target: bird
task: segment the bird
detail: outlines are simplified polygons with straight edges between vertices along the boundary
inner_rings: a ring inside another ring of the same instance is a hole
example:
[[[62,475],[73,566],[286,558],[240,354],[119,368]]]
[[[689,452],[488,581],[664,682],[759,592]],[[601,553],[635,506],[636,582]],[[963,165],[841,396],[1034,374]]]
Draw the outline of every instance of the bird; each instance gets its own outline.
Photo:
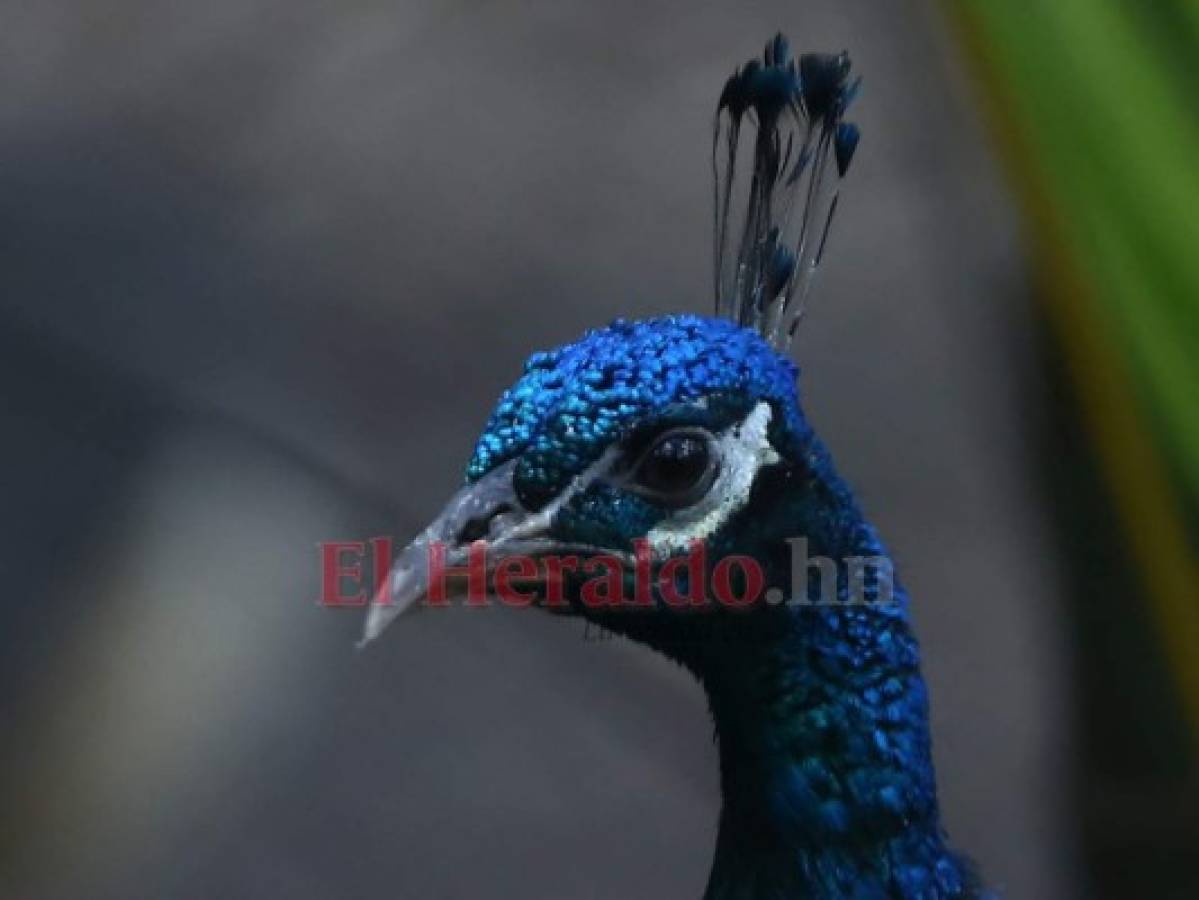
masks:
[[[891,557],[804,412],[791,345],[802,320],[860,133],[844,116],[859,87],[848,53],[795,53],[778,33],[760,55],[734,70],[719,95],[713,131],[713,312],[614,322],[555,349],[533,354],[492,412],[466,465],[464,485],[431,524],[399,554],[368,614],[363,642],[372,640],[401,613],[440,595],[432,558],[463,572],[478,558],[485,590],[495,590],[500,573],[532,589],[536,604],[644,645],[689,670],[705,691],[719,749],[721,811],[704,900],[766,900],[770,898],[985,898],[974,864],[950,845],[942,824],[932,757],[927,696],[905,588],[894,573]],[[637,583],[643,562],[659,576]],[[529,563],[559,562],[532,573]]]

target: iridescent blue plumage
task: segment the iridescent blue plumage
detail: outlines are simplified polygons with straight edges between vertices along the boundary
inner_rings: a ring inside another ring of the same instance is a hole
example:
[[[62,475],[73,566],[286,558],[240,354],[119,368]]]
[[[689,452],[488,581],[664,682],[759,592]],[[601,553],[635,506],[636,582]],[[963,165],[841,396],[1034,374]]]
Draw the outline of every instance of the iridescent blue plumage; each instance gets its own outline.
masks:
[[[775,402],[782,413],[787,434],[778,437],[793,442],[807,431],[796,397],[797,366],[771,349],[758,334],[727,320],[681,315],[640,322],[617,321],[555,350],[535,354],[526,362],[524,376],[501,397],[481,436],[466,473],[469,479],[477,478],[501,462],[519,456],[516,476],[525,500],[533,505],[555,495],[633,423],[676,405],[703,397],[735,392]]]
[[[716,850],[705,900],[766,900],[770,898],[966,898],[981,896],[970,867],[947,847],[941,826],[930,747],[926,693],[903,585],[879,574],[892,568],[886,551],[801,409],[796,365],[784,354],[823,251],[838,194],[825,187],[827,169],[844,176],[858,143],[858,130],[840,118],[856,91],[847,55],[802,54],[796,62],[781,35],[729,79],[718,103],[715,249],[719,317],[677,316],[614,324],[529,360],[523,375],[499,400],[467,466],[467,486],[397,563],[391,593],[402,609],[427,589],[412,559],[433,540],[448,542],[460,561],[472,541],[485,536],[496,553],[573,554],[587,564],[647,551],[657,563],[672,563],[698,544],[706,551],[699,565],[653,583],[645,603],[589,605],[580,570],[562,574],[568,610],[645,644],[689,668],[705,688],[719,738],[722,804]],[[710,583],[721,560],[753,560],[767,589],[750,605],[671,603],[670,592]],[[738,144],[745,124],[754,126],[752,172],[735,253],[728,246]],[[367,622],[370,637],[396,614],[392,607]],[[858,570],[869,563],[875,576],[862,594]]]
[[[838,571],[834,605],[760,606],[749,612],[718,609],[692,616],[662,609],[575,609],[578,613],[667,654],[695,672],[708,694],[720,741],[724,808],[708,897],[977,897],[971,870],[946,847],[941,830],[930,751],[926,695],[902,586],[896,585],[892,603],[851,604],[847,572]],[[804,536],[811,554],[836,560],[885,556],[886,551],[799,408],[795,364],[772,349],[759,334],[724,320],[682,316],[639,322],[618,322],[552,352],[533,355],[522,378],[501,399],[470,462],[469,475],[475,480],[509,459],[517,459],[516,486],[525,503],[534,508],[557,496],[608,450],[639,431],[683,423],[720,432],[763,401],[773,409],[768,437],[779,459],[758,472],[752,495],[706,541],[712,558],[744,553],[761,562],[770,586],[791,587],[793,557],[788,538]],[[599,480],[574,497],[554,518],[554,538],[622,551],[673,513]]]

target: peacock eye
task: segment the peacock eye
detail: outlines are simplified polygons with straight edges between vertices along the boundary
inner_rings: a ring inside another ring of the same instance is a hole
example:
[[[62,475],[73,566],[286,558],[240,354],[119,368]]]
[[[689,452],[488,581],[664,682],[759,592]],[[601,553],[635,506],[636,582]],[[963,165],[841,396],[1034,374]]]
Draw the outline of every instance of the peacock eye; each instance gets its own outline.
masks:
[[[627,487],[664,506],[680,508],[694,504],[706,494],[716,474],[717,462],[711,433],[697,428],[676,428],[659,435],[638,459],[626,483]]]

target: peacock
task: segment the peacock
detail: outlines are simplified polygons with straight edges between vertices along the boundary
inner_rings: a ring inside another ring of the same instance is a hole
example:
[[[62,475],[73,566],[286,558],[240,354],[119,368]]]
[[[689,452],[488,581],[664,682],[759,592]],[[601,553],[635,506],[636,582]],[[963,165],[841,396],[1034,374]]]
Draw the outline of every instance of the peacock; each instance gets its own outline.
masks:
[[[443,564],[465,570],[472,553],[485,551],[484,578],[529,586],[537,604],[646,645],[690,670],[706,693],[719,745],[721,812],[705,900],[784,898],[963,898],[984,896],[971,862],[950,848],[942,827],[931,755],[927,697],[904,589],[890,570],[890,557],[803,412],[791,351],[860,133],[843,115],[859,88],[847,52],[793,54],[781,33],[767,43],[763,55],[734,70],[718,98],[713,139],[715,316],[674,315],[642,321],[618,320],[567,345],[533,355],[492,412],[466,468],[465,485],[427,529],[400,553],[368,616],[364,641],[374,638],[402,611],[431,597],[434,549]],[[644,562],[656,566],[657,577],[635,585]],[[524,560],[560,562],[534,574]],[[601,570],[609,575],[606,594],[591,584]]]

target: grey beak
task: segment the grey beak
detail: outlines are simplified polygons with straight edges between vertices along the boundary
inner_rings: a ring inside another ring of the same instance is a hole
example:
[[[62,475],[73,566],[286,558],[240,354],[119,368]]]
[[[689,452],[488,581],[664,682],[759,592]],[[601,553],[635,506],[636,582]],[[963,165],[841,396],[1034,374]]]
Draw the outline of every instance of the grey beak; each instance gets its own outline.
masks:
[[[549,535],[554,518],[561,507],[609,469],[616,452],[611,448],[547,505],[536,511],[526,510],[517,497],[513,481],[516,460],[507,462],[457,492],[437,518],[397,556],[385,583],[381,586],[369,610],[359,648],[375,639],[395,619],[425,598],[429,591],[429,550],[437,542],[445,549],[444,565],[457,568],[466,565],[471,543],[481,539],[487,541],[487,574],[489,578],[499,563],[516,554],[536,556],[553,551],[571,550],[584,553],[600,552],[600,548],[579,544],[565,545],[552,540]]]
[[[520,505],[515,493],[512,478],[515,462],[510,461],[458,491],[434,521],[398,554],[385,582],[380,588],[370,607],[359,648],[373,640],[395,619],[427,596],[429,584],[429,551],[432,544],[439,543],[445,548],[445,562],[447,566],[465,565],[470,542],[484,538],[493,549],[522,536],[534,536],[542,523]]]

